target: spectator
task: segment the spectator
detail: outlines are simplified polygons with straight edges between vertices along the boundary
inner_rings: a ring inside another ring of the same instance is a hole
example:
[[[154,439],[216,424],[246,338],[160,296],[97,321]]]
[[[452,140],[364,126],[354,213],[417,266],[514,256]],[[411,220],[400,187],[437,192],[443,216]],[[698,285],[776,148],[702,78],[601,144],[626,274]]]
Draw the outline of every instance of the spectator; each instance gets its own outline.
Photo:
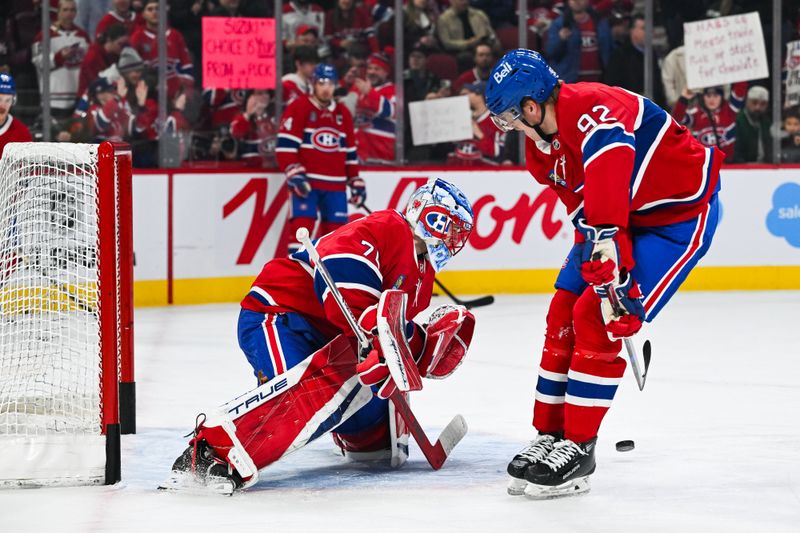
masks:
[[[568,8],[549,27],[545,51],[551,66],[566,83],[572,83],[578,81],[601,81],[604,67],[608,62],[611,52],[612,44],[610,30],[607,20],[599,18],[595,12],[588,7],[588,0],[568,0]]]
[[[77,25],[85,30],[87,34],[91,36],[96,35],[96,28],[100,21],[111,9],[111,0],[79,0],[77,7]]]
[[[10,114],[10,110],[16,101],[16,88],[14,80],[8,73],[0,73],[0,158],[7,143],[14,142],[29,142],[33,140],[29,130],[21,121],[17,120]]]
[[[334,57],[340,57],[351,44],[358,43],[368,47],[373,52],[377,52],[379,48],[370,14],[361,6],[356,6],[354,0],[337,0],[336,7],[328,11],[325,18],[325,36],[331,46]]]
[[[674,108],[684,88],[687,87],[687,82],[685,70],[685,59],[684,46],[682,45],[669,52],[662,63],[661,72],[666,102],[671,109]]]
[[[300,95],[307,95],[311,94],[311,80],[315,68],[319,61],[316,49],[312,47],[303,46],[295,49],[293,55],[295,69],[294,73],[285,74],[282,78],[282,82],[283,100],[287,105]]]
[[[129,37],[133,33],[134,29],[144,25],[144,18],[131,9],[131,0],[112,0],[113,9],[108,12],[101,18],[96,27],[95,35],[98,39],[102,33],[109,27],[114,24],[120,24],[124,26]]]
[[[689,106],[689,101],[694,98],[692,92],[685,88],[675,107],[673,114],[676,120],[684,124],[701,143],[708,147],[716,146],[729,157],[733,155],[736,138],[736,116],[743,105],[747,86],[747,82],[740,82],[733,85],[730,100],[726,101],[724,97],[724,91],[722,87],[710,87],[703,90],[701,100],[698,105]]]
[[[417,43],[430,49],[438,46],[434,34],[435,28],[434,24],[439,15],[438,10],[438,4],[432,0],[409,0],[404,7],[404,20],[403,18],[404,29],[403,33],[405,49],[409,50],[413,48]]]
[[[492,48],[488,44],[480,43],[474,47],[474,67],[460,74],[453,84],[453,93],[460,94],[462,88],[465,84],[488,80],[489,76],[494,65],[495,59]]]
[[[299,27],[305,25],[315,27],[319,36],[325,28],[325,15],[323,9],[318,5],[308,0],[291,0],[283,4],[283,13],[281,23],[282,26],[281,31],[282,36],[296,36]],[[285,41],[284,44],[290,51],[296,46],[301,44],[294,41]]]
[[[75,105],[81,64],[90,45],[90,37],[81,29],[74,25],[77,9],[75,0],[59,0],[56,22],[50,27],[50,53],[47,59],[50,68],[49,81],[50,100],[52,116],[58,119],[65,119],[72,115]],[[45,59],[41,50],[43,35],[40,31],[34,40],[33,49],[33,62],[39,70],[40,86],[40,94],[42,73]]]
[[[39,97],[37,87],[38,73],[32,62],[32,46],[34,38],[41,29],[41,2],[33,0],[18,0],[13,2],[4,2],[0,17],[5,17],[5,36],[7,69],[13,73],[17,95],[17,120],[23,117],[32,119],[40,114]]]
[[[169,26],[181,33],[194,63],[198,62],[202,56],[202,18],[209,15],[216,6],[211,0],[169,0],[168,20]],[[194,74],[197,79],[198,86],[202,86],[202,69],[198,69]]]
[[[444,82],[427,69],[428,49],[418,44],[411,50],[408,60],[409,67],[404,73],[404,94],[407,103],[433,99],[449,96],[450,92],[449,84]],[[405,156],[408,161],[426,161],[430,159],[433,147],[429,145],[414,146],[408,106],[404,106],[405,121],[404,136],[406,149]]]
[[[784,110],[783,121],[783,137],[781,141],[780,163],[800,163],[800,108],[794,106]]]
[[[467,68],[472,59],[470,51],[478,44],[482,42],[489,44],[495,51],[499,51],[499,42],[488,18],[485,13],[468,5],[468,0],[451,0],[451,7],[444,11],[437,21],[437,34],[442,45],[447,52],[456,53],[460,66],[464,64],[463,71]]]
[[[278,131],[274,118],[268,112],[270,101],[270,96],[267,90],[254,90],[247,96],[245,109],[234,118],[231,123],[231,136],[238,142],[238,151],[240,159],[250,166],[261,166],[276,167],[275,151]]]
[[[239,17],[244,16],[240,4],[240,0],[218,0],[218,6],[212,9],[210,14],[211,16],[230,17]]]
[[[518,2],[515,0],[470,0],[470,5],[486,14],[490,20],[492,28],[496,30],[503,27],[512,25],[517,26],[517,19],[516,10]]]
[[[367,79],[356,78],[354,84],[359,96],[356,107],[356,117],[355,121],[358,155],[360,160],[384,163],[392,162],[395,157],[395,85],[388,81],[391,70],[391,59],[383,53],[374,53],[367,59]]]
[[[466,166],[477,164],[496,165],[504,151],[505,133],[497,128],[485,103],[484,95],[486,86],[484,81],[466,84],[460,93],[468,96],[472,117],[473,139],[457,143],[454,152],[448,155],[447,165]]]
[[[301,25],[297,30],[292,50],[295,50],[299,47],[303,46],[310,47],[316,50],[320,60],[325,60],[331,56],[331,49],[324,40],[320,39],[320,32],[316,26],[308,25]]]
[[[769,91],[761,86],[752,86],[748,91],[744,107],[738,114],[736,121],[736,141],[734,149],[733,163],[758,163],[773,162],[772,152],[771,121],[768,114]]]
[[[208,88],[203,91],[203,99],[208,111],[207,116],[209,122],[206,126],[218,131],[222,126],[228,126],[244,107],[246,90],[240,89],[222,89]]]
[[[182,35],[176,30],[172,28],[166,28],[167,91],[169,100],[173,100],[180,91],[191,94],[195,83],[192,60]],[[158,67],[158,8],[159,0],[146,0],[142,14],[146,25],[136,29],[130,39],[131,45],[135,48],[149,68],[156,71]]]
[[[116,24],[109,27],[88,49],[79,71],[79,78],[76,96],[80,97],[87,89],[90,83],[96,80],[100,72],[114,64],[118,60],[120,52],[128,45],[128,36],[124,26]]]
[[[605,72],[603,82],[609,85],[618,86],[639,94],[644,94],[644,77],[645,21],[643,15],[638,14],[633,17],[633,22],[628,41],[622,46],[613,51]],[[660,77],[654,76],[652,100],[660,106],[665,106],[665,97],[662,83]],[[657,58],[654,51],[652,56],[654,68],[657,65]]]

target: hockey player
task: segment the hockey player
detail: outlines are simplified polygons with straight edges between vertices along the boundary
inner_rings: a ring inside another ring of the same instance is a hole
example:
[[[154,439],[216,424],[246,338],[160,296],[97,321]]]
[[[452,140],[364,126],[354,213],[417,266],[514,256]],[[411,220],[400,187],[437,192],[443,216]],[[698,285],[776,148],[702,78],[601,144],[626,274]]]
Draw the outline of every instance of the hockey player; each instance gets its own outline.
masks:
[[[351,328],[305,248],[289,257],[268,261],[243,301],[238,324],[239,344],[253,368],[259,387],[222,407],[216,415],[201,415],[191,444],[177,460],[165,488],[181,488],[198,482],[222,493],[257,482],[258,470],[330,431],[345,454],[353,459],[371,460],[392,458],[392,464],[399,467],[407,456],[407,437],[385,400],[395,389],[377,342],[365,360],[358,360]],[[431,181],[414,192],[404,213],[393,210],[378,211],[320,238],[315,248],[345,301],[367,335],[375,335],[378,302],[384,290],[397,289],[408,295],[404,321],[408,345],[422,377],[444,378],[450,375],[463,360],[472,338],[474,318],[466,308],[447,305],[435,310],[424,326],[410,320],[429,306],[434,277],[465,244],[471,231],[473,216],[470,203],[457,187],[440,179]]]
[[[27,127],[20,121],[15,119],[10,113],[10,109],[16,102],[16,86],[13,78],[8,73],[0,73],[0,158],[6,144],[13,142],[32,142],[32,137]]]
[[[333,95],[338,79],[335,67],[322,63],[316,67],[313,77],[313,94],[309,96],[300,95],[287,108],[280,123],[276,152],[279,167],[286,175],[290,198],[290,227],[293,235],[299,227],[306,227],[311,234],[319,214],[320,223],[317,235],[323,235],[348,222],[346,185],[350,188],[350,204],[361,205],[366,198],[365,183],[359,176],[352,117],[348,109],[334,100]],[[299,245],[295,243],[289,245],[289,253],[296,251]]]
[[[608,410],[627,364],[619,355],[622,339],[637,334],[643,322],[653,320],[709,247],[718,221],[719,170],[725,155],[716,148],[705,147],[652,101],[626,90],[597,83],[564,84],[538,53],[520,48],[505,55],[494,68],[487,87],[487,104],[500,127],[526,134],[526,167],[537,181],[553,189],[565,205],[576,229],[574,243],[555,282],[556,292],[550,304],[535,399],[533,423],[540,435],[507,466],[512,479],[508,493],[545,497],[589,491],[588,476],[595,471],[595,444],[601,421]]]

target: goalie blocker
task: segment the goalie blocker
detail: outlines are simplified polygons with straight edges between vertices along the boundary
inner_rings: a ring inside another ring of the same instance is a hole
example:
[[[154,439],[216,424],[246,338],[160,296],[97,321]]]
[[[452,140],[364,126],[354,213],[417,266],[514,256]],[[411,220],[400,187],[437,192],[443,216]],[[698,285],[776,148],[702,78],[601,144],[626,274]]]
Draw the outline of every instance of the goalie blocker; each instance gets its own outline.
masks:
[[[474,317],[465,307],[446,305],[434,310],[426,326],[414,328],[416,338],[392,338],[390,331],[398,328],[379,329],[381,338],[364,362],[358,363],[356,339],[341,335],[294,367],[213,411],[198,426],[188,448],[175,462],[172,475],[161,488],[180,490],[190,484],[204,485],[218,492],[229,493],[238,488],[245,488],[257,483],[259,470],[328,433],[333,432],[335,442],[354,460],[391,459],[392,467],[401,467],[408,457],[408,430],[392,402],[387,402],[388,421],[355,438],[351,435],[339,435],[334,431],[373,399],[373,394],[384,399],[397,390],[387,366],[380,345],[402,346],[412,355],[413,367],[405,370],[423,377],[441,379],[450,376],[464,359],[474,331]],[[385,291],[375,311],[375,317],[385,301],[405,297],[400,291]],[[359,444],[364,443],[369,447],[377,441],[384,443],[381,450],[366,452],[359,451]],[[404,324],[403,315],[388,316],[389,322]],[[397,313],[402,309],[394,301],[385,308]],[[197,451],[209,451],[202,457]]]

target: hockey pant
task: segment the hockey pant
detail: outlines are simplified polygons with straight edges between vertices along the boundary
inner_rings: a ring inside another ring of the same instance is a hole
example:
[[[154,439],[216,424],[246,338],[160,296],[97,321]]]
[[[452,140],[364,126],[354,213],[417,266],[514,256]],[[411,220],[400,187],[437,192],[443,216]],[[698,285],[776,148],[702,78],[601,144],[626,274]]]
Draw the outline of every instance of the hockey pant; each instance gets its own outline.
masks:
[[[533,424],[539,432],[564,431],[565,437],[577,442],[583,442],[596,436],[603,418],[610,406],[625,370],[626,362],[619,355],[623,343],[609,340],[600,310],[600,300],[592,288],[585,283],[580,274],[580,250],[574,246],[556,282],[556,291],[548,312],[545,339],[536,389]],[[631,273],[643,292],[646,321],[652,321],[707,251],[717,226],[719,215],[718,199],[715,194],[706,209],[698,217],[679,223],[660,227],[636,228],[632,231],[633,253],[636,264]]]
[[[316,233],[316,239],[344,225],[348,220],[347,193],[344,189],[337,191],[321,190],[313,187],[309,194],[306,198],[302,198],[290,192],[289,211],[289,223],[292,237],[299,228],[304,227],[308,230],[310,235],[314,235],[314,227],[319,217],[319,227]],[[290,254],[295,252],[300,248],[300,244],[293,238],[291,238],[288,246]]]

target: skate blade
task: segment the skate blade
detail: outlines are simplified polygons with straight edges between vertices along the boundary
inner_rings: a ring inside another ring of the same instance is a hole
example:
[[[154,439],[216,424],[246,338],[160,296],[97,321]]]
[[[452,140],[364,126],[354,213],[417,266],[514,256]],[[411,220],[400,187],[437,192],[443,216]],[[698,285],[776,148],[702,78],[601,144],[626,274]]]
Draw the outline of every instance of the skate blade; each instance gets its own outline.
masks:
[[[159,490],[167,492],[177,492],[187,494],[203,494],[201,495],[215,494],[231,496],[235,490],[235,486],[233,481],[227,478],[216,476],[210,476],[203,480],[200,479],[195,475],[189,472],[182,472],[172,471],[169,477],[157,487]]]
[[[512,496],[519,496],[524,494],[528,483],[525,479],[520,479],[509,476],[510,480],[507,489],[507,493]]]
[[[542,500],[573,496],[588,492],[590,488],[589,476],[585,476],[567,482],[557,486],[546,486],[529,483],[524,491],[525,496],[534,500]]]

